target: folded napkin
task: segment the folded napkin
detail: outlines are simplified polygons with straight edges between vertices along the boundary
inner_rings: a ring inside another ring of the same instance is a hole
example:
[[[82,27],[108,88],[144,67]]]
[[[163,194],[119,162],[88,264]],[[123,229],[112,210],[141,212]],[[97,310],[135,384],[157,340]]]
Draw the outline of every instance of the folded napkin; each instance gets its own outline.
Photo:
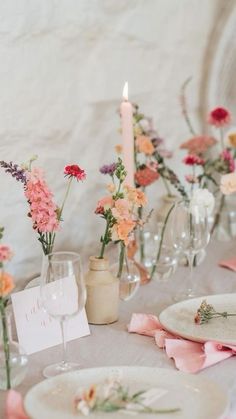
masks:
[[[226,259],[228,260],[223,260],[219,262],[219,266],[224,267],[230,269],[234,271],[236,271],[236,258],[234,257],[235,258]]]
[[[7,392],[6,400],[5,417],[7,419],[29,419],[24,410],[22,397],[20,393],[12,389]]]
[[[136,333],[148,336],[154,337],[156,343],[159,348],[165,349],[167,356],[174,359],[175,364],[178,369],[185,372],[195,373],[205,368],[215,364],[236,354],[236,346],[224,345],[224,346],[215,342],[205,342],[204,344],[183,339],[177,336],[175,336],[164,330],[156,316],[150,314],[134,313],[128,326],[128,331],[132,333]]]

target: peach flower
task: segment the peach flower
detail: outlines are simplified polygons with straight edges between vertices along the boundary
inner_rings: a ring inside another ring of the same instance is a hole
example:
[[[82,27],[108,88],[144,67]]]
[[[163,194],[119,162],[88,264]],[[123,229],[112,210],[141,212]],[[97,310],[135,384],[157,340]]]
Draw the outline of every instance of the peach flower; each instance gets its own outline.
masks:
[[[118,222],[118,223],[114,225],[113,230],[113,240],[118,240],[116,239],[123,241],[126,246],[128,245],[129,241],[129,236],[130,234],[133,230],[135,226],[135,222],[130,219],[125,219]]]
[[[117,144],[115,147],[115,150],[117,154],[122,154],[123,150],[123,146],[121,144]]]
[[[5,272],[1,272],[0,275],[0,297],[4,297],[8,295],[12,290],[14,287],[14,285],[12,276]]]
[[[236,172],[231,172],[233,173],[226,174],[221,177],[221,181],[220,188],[221,192],[226,195],[229,195],[235,192],[236,192]]]
[[[142,191],[138,188],[134,188],[127,185],[125,185],[124,188],[124,190],[126,194],[128,199],[135,205],[139,207],[141,206],[145,206],[147,204],[147,200],[146,196],[143,191]]]
[[[114,184],[112,183],[111,183],[107,185],[107,189],[110,193],[114,193],[116,188]]]
[[[139,152],[142,152],[147,155],[152,155],[154,151],[155,150],[153,145],[149,137],[143,135],[136,137],[136,146]]]
[[[224,141],[226,146],[228,147],[235,148],[236,148],[236,127],[234,127],[227,131],[227,133],[225,135]]]
[[[128,219],[130,216],[130,206],[129,202],[125,199],[119,199],[117,200],[116,200],[113,208],[112,209],[112,213],[115,218],[119,220],[120,219]]]

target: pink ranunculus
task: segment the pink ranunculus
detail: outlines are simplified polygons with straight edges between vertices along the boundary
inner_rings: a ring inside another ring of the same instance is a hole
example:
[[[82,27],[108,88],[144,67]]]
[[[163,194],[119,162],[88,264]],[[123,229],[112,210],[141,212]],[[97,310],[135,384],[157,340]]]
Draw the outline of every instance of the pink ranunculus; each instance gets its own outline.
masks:
[[[204,135],[202,136],[196,136],[181,144],[180,148],[183,149],[187,149],[189,153],[189,154],[200,155],[206,152],[210,147],[214,146],[217,142],[218,141],[214,138],[209,136]]]
[[[213,125],[218,128],[227,125],[231,122],[231,115],[229,111],[225,108],[221,107],[217,107],[210,112],[207,119],[209,124],[212,125]]]
[[[0,262],[5,262],[11,259],[12,255],[12,251],[11,250],[8,246],[4,245],[1,245],[0,243]]]

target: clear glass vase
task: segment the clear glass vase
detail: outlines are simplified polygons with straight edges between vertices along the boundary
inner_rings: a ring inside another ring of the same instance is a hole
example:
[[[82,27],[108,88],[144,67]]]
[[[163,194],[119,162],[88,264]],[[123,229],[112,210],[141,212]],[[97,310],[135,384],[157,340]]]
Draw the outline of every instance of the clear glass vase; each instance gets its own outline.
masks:
[[[119,279],[119,295],[121,300],[126,301],[130,300],[136,293],[138,291],[140,284],[140,275],[139,270],[134,260],[126,259],[125,259],[121,275]],[[117,276],[119,269],[119,263],[116,263],[111,266],[111,271],[114,276]]]
[[[5,390],[16,387],[23,381],[26,375],[27,371],[28,359],[22,348],[20,347],[18,343],[12,340],[11,310],[5,309],[5,314],[0,316],[0,390]]]

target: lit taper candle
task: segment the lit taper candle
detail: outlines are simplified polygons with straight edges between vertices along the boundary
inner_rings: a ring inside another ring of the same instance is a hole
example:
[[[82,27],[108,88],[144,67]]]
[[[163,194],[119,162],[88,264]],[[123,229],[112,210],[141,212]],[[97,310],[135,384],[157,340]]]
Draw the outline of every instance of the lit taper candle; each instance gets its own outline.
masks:
[[[123,161],[125,168],[127,172],[127,176],[125,181],[125,185],[126,184],[133,187],[134,185],[134,145],[133,122],[133,109],[132,105],[128,100],[128,82],[126,82],[124,86],[123,93],[123,100],[120,107],[121,121],[122,135]]]

